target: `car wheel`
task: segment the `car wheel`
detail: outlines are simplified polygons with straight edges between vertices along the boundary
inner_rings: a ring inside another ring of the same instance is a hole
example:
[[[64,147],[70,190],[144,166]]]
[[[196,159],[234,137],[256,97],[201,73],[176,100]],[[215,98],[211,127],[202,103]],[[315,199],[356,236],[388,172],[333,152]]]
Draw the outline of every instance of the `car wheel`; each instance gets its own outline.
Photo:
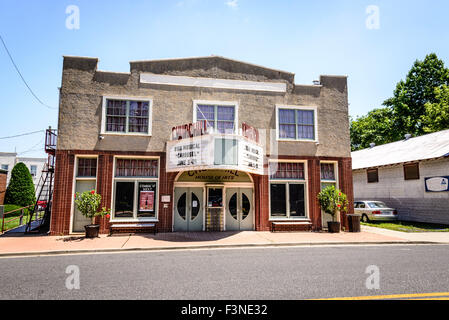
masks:
[[[365,214],[363,214],[362,217],[362,222],[367,223],[371,220],[368,219],[368,216]]]

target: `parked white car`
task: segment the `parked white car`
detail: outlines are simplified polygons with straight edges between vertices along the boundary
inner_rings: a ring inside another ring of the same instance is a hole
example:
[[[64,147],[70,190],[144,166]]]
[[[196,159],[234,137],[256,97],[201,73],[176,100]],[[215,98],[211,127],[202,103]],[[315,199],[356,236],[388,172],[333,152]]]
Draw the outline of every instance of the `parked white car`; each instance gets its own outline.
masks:
[[[378,201],[355,201],[354,204],[354,212],[361,215],[362,222],[377,221],[393,221],[398,219],[397,210],[388,207],[384,202]]]

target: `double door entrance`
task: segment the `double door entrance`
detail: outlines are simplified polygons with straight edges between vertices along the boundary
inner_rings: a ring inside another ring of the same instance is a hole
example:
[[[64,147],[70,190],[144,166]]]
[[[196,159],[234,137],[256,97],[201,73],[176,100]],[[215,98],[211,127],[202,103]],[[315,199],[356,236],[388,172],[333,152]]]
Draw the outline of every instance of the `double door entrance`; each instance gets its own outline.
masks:
[[[226,190],[226,225],[226,230],[233,231],[237,231],[254,230],[253,208],[252,189],[240,188],[231,188]]]
[[[254,213],[253,192],[253,188],[227,188],[223,186],[203,186],[201,187],[176,187],[174,194],[174,231],[194,232],[195,231],[235,231],[254,230]]]

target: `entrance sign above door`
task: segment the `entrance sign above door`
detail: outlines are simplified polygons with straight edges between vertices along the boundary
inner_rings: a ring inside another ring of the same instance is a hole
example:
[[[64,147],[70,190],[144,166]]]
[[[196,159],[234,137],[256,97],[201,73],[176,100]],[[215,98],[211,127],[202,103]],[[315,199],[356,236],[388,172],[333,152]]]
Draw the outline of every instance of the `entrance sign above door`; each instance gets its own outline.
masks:
[[[213,169],[234,170],[242,171],[262,175],[263,173],[263,148],[258,144],[240,135],[228,134],[212,134],[176,141],[167,141],[167,150],[168,156],[166,170],[168,172],[176,172],[180,171]]]
[[[196,182],[217,183],[230,182],[251,183],[251,179],[249,177],[246,173],[234,170],[196,170],[194,171],[189,171],[183,172],[177,180],[177,182]]]

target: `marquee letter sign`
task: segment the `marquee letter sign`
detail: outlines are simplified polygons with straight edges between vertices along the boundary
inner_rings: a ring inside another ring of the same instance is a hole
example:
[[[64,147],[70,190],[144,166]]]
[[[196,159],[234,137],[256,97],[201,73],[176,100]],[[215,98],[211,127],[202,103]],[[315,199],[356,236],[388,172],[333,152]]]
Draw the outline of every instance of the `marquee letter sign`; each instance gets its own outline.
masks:
[[[263,175],[263,148],[258,144],[243,136],[226,134],[227,135],[215,134],[211,134],[174,141],[167,141],[167,154],[168,156],[166,168],[166,172],[175,172],[193,170],[207,170],[212,169],[235,170]],[[237,163],[233,160],[227,164],[226,154],[237,151],[238,156]],[[215,143],[216,139],[227,139],[234,141],[238,141],[236,145],[232,143]],[[220,163],[216,161],[215,156],[221,157],[220,155],[224,157]],[[215,150],[219,146],[226,149]],[[225,148],[235,148],[228,150]]]

